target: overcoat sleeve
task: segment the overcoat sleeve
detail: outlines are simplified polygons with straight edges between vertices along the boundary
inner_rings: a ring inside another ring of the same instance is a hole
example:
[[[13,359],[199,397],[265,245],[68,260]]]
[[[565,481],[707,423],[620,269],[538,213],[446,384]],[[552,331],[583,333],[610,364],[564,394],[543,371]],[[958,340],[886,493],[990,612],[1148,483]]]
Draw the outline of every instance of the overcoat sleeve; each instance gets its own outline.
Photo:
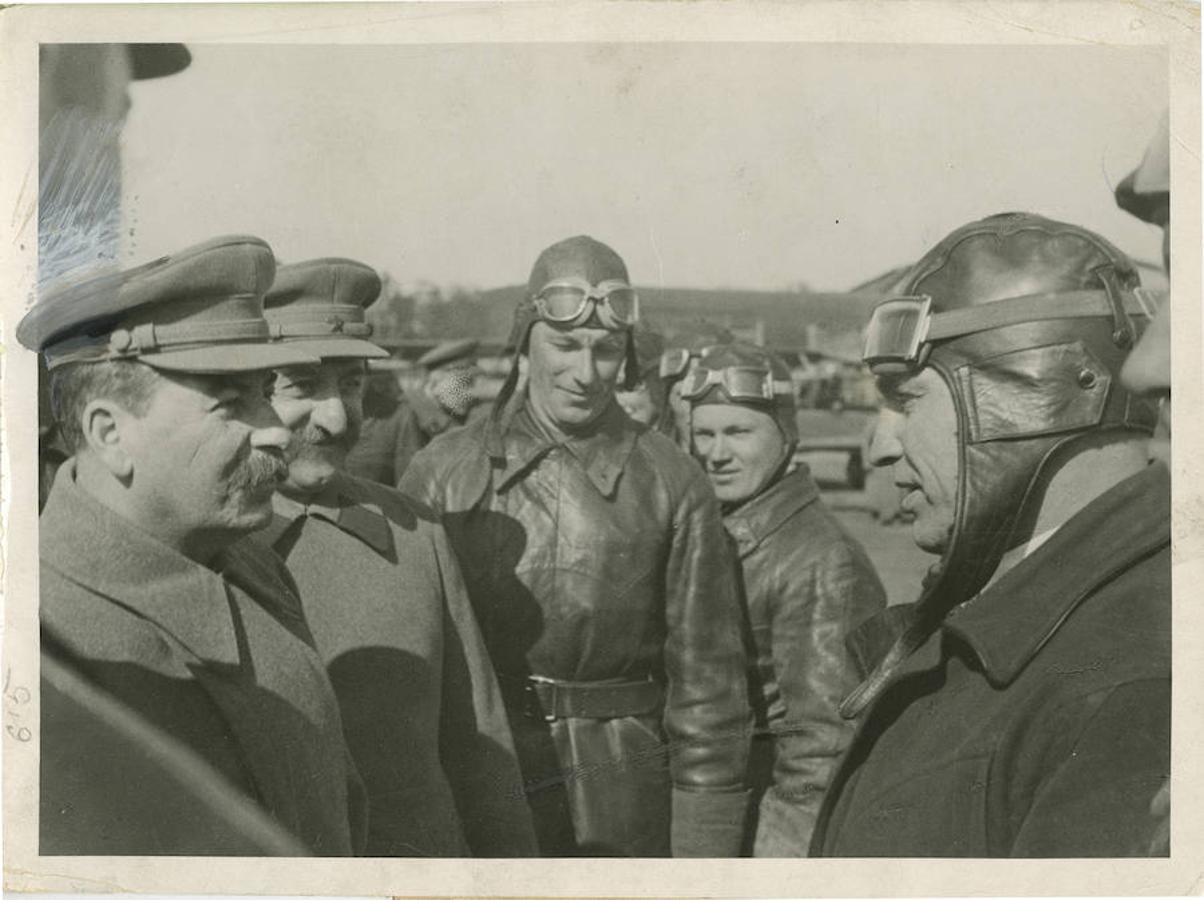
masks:
[[[524,857],[537,855],[537,843],[503,702],[494,671],[474,616],[459,567],[442,528],[436,528],[434,546],[445,595],[444,702],[441,719],[441,756],[470,850],[475,857]]]
[[[700,470],[691,467],[675,509],[665,584],[666,639],[664,652],[667,689],[664,725],[670,748],[670,767],[673,786],[671,840],[674,857],[729,857],[739,854],[748,800],[745,784],[752,721],[746,686],[746,654],[741,639],[741,624],[734,559],[727,544],[717,504]]]
[[[852,723],[840,717],[839,702],[859,681],[859,668],[846,646],[846,638],[853,626],[885,605],[883,587],[867,558],[846,542],[834,542],[816,552],[799,546],[784,558],[775,575],[776,586],[770,599],[772,662],[786,712],[775,728],[776,755],[773,785],[762,801],[754,856],[806,856],[820,805],[838,760],[851,739]]]

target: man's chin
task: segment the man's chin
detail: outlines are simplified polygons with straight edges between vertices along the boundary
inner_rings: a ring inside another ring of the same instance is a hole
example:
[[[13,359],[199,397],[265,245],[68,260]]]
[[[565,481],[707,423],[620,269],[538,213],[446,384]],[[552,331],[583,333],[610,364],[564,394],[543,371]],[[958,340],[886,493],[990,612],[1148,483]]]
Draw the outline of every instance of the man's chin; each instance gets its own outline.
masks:
[[[241,508],[235,518],[229,524],[229,531],[241,535],[248,534],[266,528],[273,518],[273,511],[270,493],[265,500],[245,498]]]
[[[918,518],[912,523],[912,536],[914,542],[920,550],[933,555],[942,555],[948,547],[950,538],[950,530],[942,529],[938,533],[927,523]]]
[[[310,462],[303,465],[299,465],[295,463],[290,466],[289,476],[279,487],[280,492],[288,496],[307,496],[315,494],[326,488],[337,476],[338,469],[332,465],[321,465]]]
[[[586,428],[598,419],[606,407],[602,406],[595,408],[587,408],[576,405],[567,405],[558,410],[559,426],[566,431],[578,431]]]

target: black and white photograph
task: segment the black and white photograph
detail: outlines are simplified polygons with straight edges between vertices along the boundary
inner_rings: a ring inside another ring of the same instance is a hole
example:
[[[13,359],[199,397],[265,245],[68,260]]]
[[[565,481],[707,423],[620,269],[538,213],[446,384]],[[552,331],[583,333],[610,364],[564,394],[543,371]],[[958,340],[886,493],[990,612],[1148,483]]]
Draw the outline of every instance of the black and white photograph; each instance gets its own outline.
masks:
[[[1204,874],[1200,733],[1204,471],[1193,410],[1201,398],[1199,5],[1183,3],[435,3],[0,10],[5,92],[17,126],[5,145],[4,247],[5,863],[8,889],[129,892],[642,896],[1195,893]]]

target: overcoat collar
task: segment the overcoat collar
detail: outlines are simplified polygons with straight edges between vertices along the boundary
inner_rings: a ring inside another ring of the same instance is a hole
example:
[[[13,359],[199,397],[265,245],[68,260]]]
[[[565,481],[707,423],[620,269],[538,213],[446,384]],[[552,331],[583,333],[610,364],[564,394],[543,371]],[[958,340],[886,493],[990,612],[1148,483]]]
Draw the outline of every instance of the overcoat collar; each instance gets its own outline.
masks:
[[[223,573],[237,554],[223,551],[209,567],[196,563],[99,502],[77,484],[74,458],[61,466],[40,519],[42,563],[88,590],[104,596],[159,625],[197,657],[214,663],[239,664],[239,643]]]
[[[304,504],[278,493],[273,498],[273,520],[263,532],[264,537],[270,545],[277,548],[285,532],[298,520],[307,516],[324,520],[362,541],[378,553],[391,561],[396,561],[396,552],[392,532],[388,519],[380,506],[361,496],[349,479],[337,476],[326,489]]]
[[[725,527],[736,543],[740,558],[748,556],[767,538],[781,528],[786,521],[818,498],[819,492],[807,466],[801,464],[798,469],[786,475],[753,499],[724,515],[723,520]]]
[[[1158,462],[1099,496],[1054,532],[1048,540],[969,601],[953,609],[926,641],[901,664],[892,682],[941,665],[945,635],[951,635],[968,644],[978,658],[989,682],[1003,688],[1017,677],[1090,593],[1135,563],[1170,544],[1170,471]],[[881,652],[911,623],[910,610],[894,606],[869,621],[880,622],[890,635],[876,642]],[[857,630],[866,633],[867,622]]]
[[[603,496],[611,497],[635,445],[641,427],[632,422],[613,399],[588,434],[558,442],[549,438],[538,428],[525,403],[499,421],[490,422],[487,431],[486,448],[492,464],[495,490],[501,491],[533,469],[540,460],[556,447],[563,447],[582,467],[589,479]]]
[[[1170,470],[1157,462],[1105,492],[1064,524],[1042,545],[968,603],[957,608],[946,618],[943,628],[969,642],[979,658],[990,681],[1000,687],[1012,682],[1090,593],[1142,559],[1170,545]]]

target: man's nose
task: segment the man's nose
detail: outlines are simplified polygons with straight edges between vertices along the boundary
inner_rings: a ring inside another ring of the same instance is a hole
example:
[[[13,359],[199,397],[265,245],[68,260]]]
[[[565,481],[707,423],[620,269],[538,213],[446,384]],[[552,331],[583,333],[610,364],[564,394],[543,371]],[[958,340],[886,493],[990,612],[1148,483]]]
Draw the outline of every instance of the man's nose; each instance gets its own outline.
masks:
[[[902,456],[902,448],[896,433],[901,417],[896,413],[885,409],[880,411],[878,418],[875,424],[869,447],[869,462],[876,467],[890,466]]]
[[[730,453],[723,435],[716,435],[712,440],[707,455],[707,461],[714,465],[718,465],[730,459]]]
[[[343,436],[347,432],[348,424],[347,411],[341,397],[336,395],[328,397],[316,403],[310,415],[310,423],[320,427],[333,437]]]
[[[272,405],[265,399],[260,403],[256,404],[253,415],[249,421],[252,431],[249,439],[253,448],[260,449],[276,449],[282,452],[289,446],[291,434],[289,430],[282,422]]]
[[[577,355],[573,372],[573,376],[578,383],[584,386],[592,385],[597,375],[593,351],[589,348],[583,348]]]

